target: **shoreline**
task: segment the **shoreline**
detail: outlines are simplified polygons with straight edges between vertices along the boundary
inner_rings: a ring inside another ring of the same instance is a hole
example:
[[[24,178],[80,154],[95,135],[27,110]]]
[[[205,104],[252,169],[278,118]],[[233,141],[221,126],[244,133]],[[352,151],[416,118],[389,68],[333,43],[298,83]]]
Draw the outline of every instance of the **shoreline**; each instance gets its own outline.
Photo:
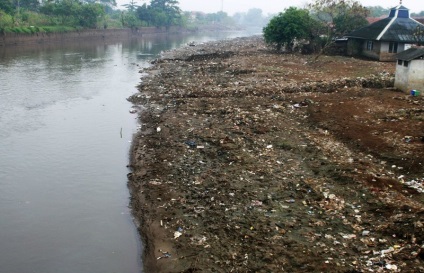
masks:
[[[48,44],[56,44],[71,41],[79,41],[83,42],[90,41],[112,41],[134,37],[134,38],[143,36],[180,33],[188,33],[193,32],[186,29],[178,27],[171,27],[170,29],[153,27],[142,27],[136,30],[128,29],[89,29],[71,32],[55,33],[36,33],[32,34],[20,33],[6,33],[0,34],[0,48],[7,48],[17,46],[43,45]]]
[[[174,26],[169,28],[161,27],[142,27],[135,29],[86,29],[72,32],[38,33],[29,34],[25,33],[0,33],[0,48],[9,48],[19,46],[45,45],[58,44],[71,41],[76,42],[92,42],[97,41],[110,42],[123,39],[147,37],[153,35],[164,35],[181,34],[207,32],[225,32],[242,31],[242,29],[232,28],[227,28],[223,26],[204,26],[194,29],[190,29]]]
[[[132,173],[128,174],[132,208],[145,248],[143,259],[147,272],[329,272],[357,272],[384,268],[395,272],[424,267],[420,252],[424,237],[424,207],[422,195],[406,182],[422,179],[424,151],[420,138],[424,131],[424,124],[419,110],[424,104],[423,98],[412,98],[392,88],[394,65],[337,56],[325,56],[313,63],[313,56],[274,53],[267,48],[259,36],[203,44],[167,52],[146,70],[138,91],[130,100],[143,108],[139,116],[141,130],[134,138],[131,154]],[[405,134],[413,137],[411,142],[399,142]],[[410,109],[415,115],[405,116],[402,109]]]

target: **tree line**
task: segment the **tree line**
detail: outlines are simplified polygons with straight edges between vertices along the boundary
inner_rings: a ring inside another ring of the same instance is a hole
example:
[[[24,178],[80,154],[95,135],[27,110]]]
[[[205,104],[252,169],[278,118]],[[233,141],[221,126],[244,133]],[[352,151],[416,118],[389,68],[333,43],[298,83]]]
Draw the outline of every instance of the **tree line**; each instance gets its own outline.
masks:
[[[316,49],[328,40],[341,35],[345,32],[366,24],[365,17],[370,16],[377,17],[388,14],[389,10],[379,6],[366,8],[351,0],[316,0],[304,9],[290,8],[281,13],[272,15],[264,15],[261,9],[251,9],[246,12],[240,12],[230,16],[226,13],[221,11],[214,13],[190,12],[184,12],[180,9],[178,0],[152,0],[139,6],[136,0],[131,0],[123,6],[124,10],[118,8],[115,0],[0,0],[0,32],[11,32],[63,31],[84,28],[135,28],[147,26],[154,27],[160,27],[181,26],[189,28],[196,28],[203,25],[218,25],[234,27],[239,26],[264,28],[264,35],[267,42],[279,48],[284,47],[292,49],[295,41],[301,39],[310,41],[310,46]],[[295,27],[291,29],[286,27],[287,23]],[[422,11],[419,15],[424,16]]]
[[[179,7],[179,2],[176,0],[151,0],[148,4],[138,5],[136,0],[131,0],[122,7],[117,7],[116,0],[0,0],[0,32],[17,32],[62,31],[79,29],[84,28],[135,28],[148,26],[155,27],[162,27],[179,26],[190,27],[205,24],[209,24],[220,23],[228,25],[235,25],[236,23],[226,12],[207,13],[201,13],[183,12]]]
[[[57,28],[64,29],[69,28],[73,30],[76,28],[96,28],[105,23],[109,14],[111,14],[116,4],[115,0],[42,0],[41,2],[38,0],[0,0],[0,31],[16,30],[14,32],[36,32],[43,28],[47,31]]]
[[[245,13],[237,13],[231,17],[225,12],[219,11],[215,13],[192,12],[182,11],[177,0],[152,0],[139,6],[136,0],[132,0],[118,8],[115,0],[0,0],[0,32],[17,32],[64,31],[85,28],[122,28],[159,27],[182,26],[188,28],[196,28],[204,26],[222,26],[235,28],[239,25],[262,27],[268,22],[271,16],[264,16],[261,9],[252,9]]]

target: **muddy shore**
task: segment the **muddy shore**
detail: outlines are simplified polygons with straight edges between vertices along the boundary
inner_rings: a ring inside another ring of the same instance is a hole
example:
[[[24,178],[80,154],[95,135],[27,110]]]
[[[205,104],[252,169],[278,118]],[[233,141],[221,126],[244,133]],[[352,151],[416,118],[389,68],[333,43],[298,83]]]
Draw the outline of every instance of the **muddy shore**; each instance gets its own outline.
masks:
[[[335,56],[324,56],[314,63],[314,56],[276,53],[266,47],[259,36],[192,46],[166,53],[146,70],[138,91],[130,100],[139,107],[140,132],[134,138],[131,163],[132,172],[128,174],[132,206],[145,247],[143,256],[146,272],[424,272],[424,187],[424,97],[413,97],[392,88],[395,64]]]

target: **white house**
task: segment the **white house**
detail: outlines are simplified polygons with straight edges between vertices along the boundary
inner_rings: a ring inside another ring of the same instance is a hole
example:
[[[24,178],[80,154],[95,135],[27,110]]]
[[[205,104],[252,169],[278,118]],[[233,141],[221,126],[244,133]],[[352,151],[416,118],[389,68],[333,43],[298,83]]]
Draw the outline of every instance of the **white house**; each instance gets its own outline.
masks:
[[[401,90],[408,92],[411,90],[418,90],[422,95],[424,92],[424,47],[414,47],[397,54],[397,61],[395,79],[395,87]]]
[[[348,39],[348,55],[361,55],[382,61],[396,61],[396,54],[408,49],[413,45],[416,44],[424,43],[424,25],[410,17],[409,9],[401,5],[391,8],[390,15],[386,18],[354,31],[346,36]]]

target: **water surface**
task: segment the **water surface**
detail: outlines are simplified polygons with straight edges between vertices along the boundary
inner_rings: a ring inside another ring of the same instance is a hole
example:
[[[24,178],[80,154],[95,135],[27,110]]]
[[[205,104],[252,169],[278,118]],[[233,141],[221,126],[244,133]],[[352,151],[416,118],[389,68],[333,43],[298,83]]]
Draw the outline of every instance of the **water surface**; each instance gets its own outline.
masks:
[[[126,176],[130,143],[137,127],[136,116],[129,113],[132,105],[125,99],[136,92],[135,86],[140,82],[139,70],[144,67],[163,50],[175,48],[192,41],[200,42],[241,35],[227,33],[209,35],[185,36],[162,36],[110,43],[69,43],[65,45],[23,48],[0,48],[0,272],[15,273],[85,273],[130,273],[141,272],[140,254],[142,250],[128,205],[129,199]]]

